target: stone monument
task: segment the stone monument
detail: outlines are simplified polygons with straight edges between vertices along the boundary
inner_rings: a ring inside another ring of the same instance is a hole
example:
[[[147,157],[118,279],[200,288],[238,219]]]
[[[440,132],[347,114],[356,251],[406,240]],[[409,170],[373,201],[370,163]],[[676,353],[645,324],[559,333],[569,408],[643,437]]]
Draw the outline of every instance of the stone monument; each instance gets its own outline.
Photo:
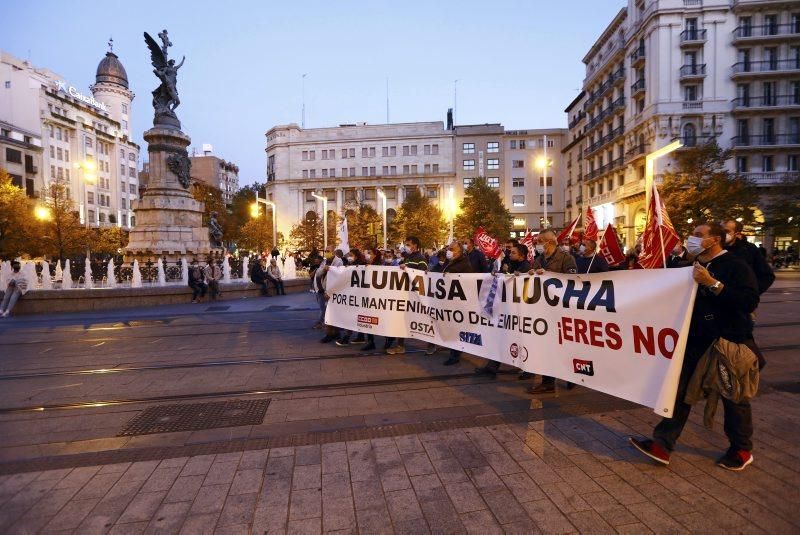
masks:
[[[149,182],[141,200],[134,203],[136,223],[129,236],[129,242],[126,248],[126,264],[134,260],[151,261],[166,258],[168,262],[174,262],[185,255],[193,256],[203,263],[213,252],[222,253],[222,248],[211,246],[209,228],[203,225],[204,203],[194,199],[190,191],[191,183],[190,171],[191,163],[186,150],[192,140],[180,130],[181,124],[175,112],[180,102],[177,89],[177,73],[185,61],[185,56],[177,66],[174,60],[168,58],[168,49],[172,44],[165,29],[157,35],[161,41],[161,46],[145,31],[144,38],[150,52],[154,73],[161,83],[152,93],[154,112],[153,127],[143,134],[148,144],[149,164]]]

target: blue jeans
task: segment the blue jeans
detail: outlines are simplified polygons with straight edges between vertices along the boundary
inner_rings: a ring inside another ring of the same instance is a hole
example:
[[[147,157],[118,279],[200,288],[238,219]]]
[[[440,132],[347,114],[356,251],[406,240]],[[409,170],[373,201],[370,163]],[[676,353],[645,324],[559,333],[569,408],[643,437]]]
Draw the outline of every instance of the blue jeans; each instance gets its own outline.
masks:
[[[324,323],[325,321],[325,315],[327,306],[327,302],[325,299],[324,293],[317,292],[315,295],[320,311],[319,322]]]

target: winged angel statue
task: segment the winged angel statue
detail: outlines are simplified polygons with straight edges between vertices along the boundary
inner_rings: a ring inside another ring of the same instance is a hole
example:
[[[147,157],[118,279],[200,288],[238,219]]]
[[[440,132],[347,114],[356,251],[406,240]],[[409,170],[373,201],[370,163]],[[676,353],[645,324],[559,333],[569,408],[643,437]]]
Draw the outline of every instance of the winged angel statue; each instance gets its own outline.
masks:
[[[174,60],[168,58],[168,49],[172,44],[166,29],[157,34],[162,42],[161,47],[146,31],[144,35],[145,41],[150,51],[152,64],[154,68],[154,73],[162,83],[153,91],[153,105],[155,112],[154,125],[172,127],[180,129],[180,123],[174,111],[180,103],[177,88],[177,73],[185,61],[185,55],[180,63],[176,65]]]

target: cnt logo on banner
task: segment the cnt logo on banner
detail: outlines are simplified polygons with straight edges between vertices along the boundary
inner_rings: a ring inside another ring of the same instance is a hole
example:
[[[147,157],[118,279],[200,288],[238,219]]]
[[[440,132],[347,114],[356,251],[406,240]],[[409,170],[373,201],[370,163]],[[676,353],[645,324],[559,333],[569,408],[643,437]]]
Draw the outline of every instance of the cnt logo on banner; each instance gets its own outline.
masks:
[[[664,417],[672,414],[696,289],[691,268],[660,270],[642,270],[576,275],[547,274],[539,275],[440,274],[378,266],[332,267],[327,275],[327,292],[330,296],[325,320],[328,325],[384,336],[416,338],[516,366],[526,371],[553,376],[650,407]]]

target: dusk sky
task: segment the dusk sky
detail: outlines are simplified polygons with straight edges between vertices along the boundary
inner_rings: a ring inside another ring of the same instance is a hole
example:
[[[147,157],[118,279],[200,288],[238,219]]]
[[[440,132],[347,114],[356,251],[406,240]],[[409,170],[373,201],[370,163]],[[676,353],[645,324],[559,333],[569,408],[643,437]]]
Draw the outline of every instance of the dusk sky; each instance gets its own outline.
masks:
[[[70,83],[82,89],[94,82],[95,70],[113,35],[115,50],[126,69],[134,94],[132,123],[136,138],[146,155],[142,132],[152,125],[151,91],[158,85],[141,32],[147,31],[153,36],[166,27],[174,45],[169,51],[176,60],[188,56],[177,81],[182,104],[176,111],[198,152],[203,142],[213,144],[215,154],[240,165],[240,185],[265,180],[265,132],[274,125],[301,121],[301,74],[306,73],[306,128],[359,122],[386,123],[386,78],[389,82],[390,122],[445,120],[446,109],[453,106],[453,81],[458,79],[457,124],[500,122],[508,129],[566,127],[565,106],[577,95],[584,75],[583,55],[626,1],[622,0],[512,1],[337,1],[270,2],[169,1],[105,2],[4,0],[4,16],[0,22],[0,49],[60,74]]]

